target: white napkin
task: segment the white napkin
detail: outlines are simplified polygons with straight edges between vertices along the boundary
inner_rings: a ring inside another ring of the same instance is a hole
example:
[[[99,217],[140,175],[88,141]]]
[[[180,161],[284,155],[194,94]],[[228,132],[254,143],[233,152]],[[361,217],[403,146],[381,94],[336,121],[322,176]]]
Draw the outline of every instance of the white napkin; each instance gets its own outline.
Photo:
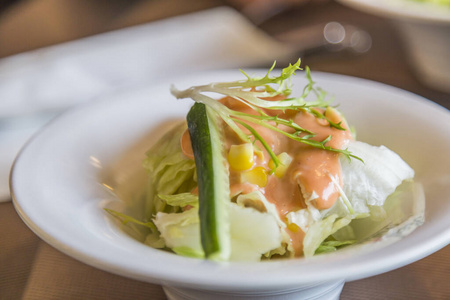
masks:
[[[42,49],[0,60],[0,116],[59,108],[78,103],[112,90],[149,82],[182,73],[208,69],[242,67],[268,63],[278,58],[287,56],[291,51],[257,29],[237,12],[229,8],[223,7],[103,34],[64,44]]]
[[[0,60],[0,201],[9,195],[7,187],[9,168],[13,159],[20,147],[43,122],[42,118],[37,122],[32,122],[19,130],[6,126],[2,118],[7,118],[46,112],[58,111],[118,89],[125,89],[144,84],[151,84],[172,76],[186,75],[193,71],[223,68],[238,68],[269,64],[275,60],[284,60],[292,54],[291,49],[275,41],[256,28],[237,12],[229,8],[222,7],[103,34],[6,58]]]

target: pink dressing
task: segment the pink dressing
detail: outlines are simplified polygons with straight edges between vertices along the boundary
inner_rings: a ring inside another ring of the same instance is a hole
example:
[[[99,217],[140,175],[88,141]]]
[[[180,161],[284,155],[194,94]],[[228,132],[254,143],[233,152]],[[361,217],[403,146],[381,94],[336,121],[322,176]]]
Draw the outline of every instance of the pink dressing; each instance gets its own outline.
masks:
[[[233,193],[240,192],[245,194],[258,189],[265,194],[267,200],[275,205],[282,220],[286,220],[286,214],[306,207],[306,200],[319,209],[330,208],[339,197],[339,192],[332,178],[342,186],[342,176],[338,153],[316,148],[291,139],[281,134],[261,126],[250,124],[264,139],[276,155],[286,151],[293,159],[282,179],[270,174],[266,187],[260,187],[240,182],[239,172],[230,170],[230,188]],[[335,123],[342,122],[341,126],[348,130],[341,130],[331,127],[326,120],[320,119],[305,111],[288,111],[284,112],[267,110],[266,114],[277,115],[286,119],[291,119],[300,126],[317,134],[313,139],[317,141],[322,141],[331,135],[331,140],[325,145],[338,149],[343,149],[352,138],[351,134],[345,122],[337,112],[332,110],[326,112],[322,109],[317,109]],[[291,238],[296,255],[301,256],[303,247],[302,243],[304,234],[300,228],[293,229],[288,227],[287,231]],[[255,114],[257,113],[241,102],[227,96],[220,101],[231,109]],[[189,136],[186,132],[181,139],[182,151],[188,157],[193,159]],[[234,132],[228,128],[224,129],[228,149],[231,145],[242,143]],[[253,167],[261,166],[269,169],[268,165],[270,158],[267,152],[263,151],[264,157],[255,155],[255,162]],[[259,142],[255,142],[258,148],[263,149]],[[279,127],[287,132],[292,129]]]

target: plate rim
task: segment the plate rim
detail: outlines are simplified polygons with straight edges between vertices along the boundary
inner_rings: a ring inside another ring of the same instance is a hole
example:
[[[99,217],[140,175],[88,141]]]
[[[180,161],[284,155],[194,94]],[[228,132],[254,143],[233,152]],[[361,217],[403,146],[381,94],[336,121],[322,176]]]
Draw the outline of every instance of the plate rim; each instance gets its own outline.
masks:
[[[390,1],[364,0],[336,0],[345,5],[364,12],[370,14],[376,15],[380,17],[394,19],[398,18],[399,19],[424,23],[450,24],[450,7],[448,8],[444,7],[442,8],[436,4],[418,3],[413,3],[415,2],[407,3],[411,0],[397,0],[394,4]],[[442,9],[448,10],[444,13],[435,14]]]

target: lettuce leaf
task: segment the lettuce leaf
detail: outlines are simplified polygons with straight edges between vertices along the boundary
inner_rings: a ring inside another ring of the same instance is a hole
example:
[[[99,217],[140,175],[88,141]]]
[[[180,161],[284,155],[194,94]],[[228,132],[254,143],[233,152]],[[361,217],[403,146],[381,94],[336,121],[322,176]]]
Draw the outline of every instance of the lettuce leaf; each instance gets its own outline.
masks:
[[[199,203],[198,196],[191,193],[182,193],[171,195],[165,195],[159,194],[158,196],[161,200],[165,201],[167,205],[173,206],[175,207],[177,206],[183,208],[187,206],[194,207],[198,207]]]
[[[241,207],[233,203],[230,203],[230,217],[231,253],[230,260],[235,261],[259,261],[263,254],[279,247],[282,241],[282,234],[275,218],[269,214],[260,212],[252,208],[247,208]]]
[[[355,240],[338,241],[336,240],[327,240],[323,242],[322,242],[320,246],[316,249],[315,254],[315,255],[324,253],[333,252],[339,249],[339,248],[353,244],[357,241]]]
[[[195,162],[185,156],[182,152],[179,139],[188,126],[183,122],[176,126],[162,137],[147,153],[147,157],[142,164],[149,174],[148,183],[147,196],[145,208],[145,218],[150,219],[158,212],[176,212],[180,211],[179,205],[172,206],[165,200],[161,199],[158,195],[170,195],[190,192],[196,186],[195,177]]]
[[[349,151],[362,159],[364,163],[357,160],[349,160],[344,157],[341,158],[341,164],[344,184],[341,196],[332,208],[320,212],[321,216],[319,222],[317,217],[313,218],[309,210],[305,209],[289,216],[292,222],[301,224],[306,230],[304,242],[304,255],[308,257],[318,253],[333,251],[340,247],[366,239],[392,224],[399,224],[400,220],[404,220],[402,213],[408,206],[401,207],[398,197],[399,193],[393,193],[401,183],[414,177],[414,171],[394,152],[383,146],[378,147],[357,141],[351,141],[348,146]],[[400,195],[409,195],[403,191]],[[333,240],[329,241],[331,235]]]
[[[343,227],[348,225],[351,221],[351,217],[349,216],[342,218],[338,218],[336,214],[330,216],[312,224],[309,229],[304,238],[303,245],[303,249],[305,257],[309,257],[313,256],[323,241]]]
[[[386,200],[404,180],[411,179],[414,177],[414,171],[409,165],[400,158],[400,156],[384,146],[377,147],[358,141],[351,141],[348,146],[348,150],[364,160],[364,164],[356,160],[350,161],[344,158],[341,159],[341,163],[344,185],[343,189],[345,194],[349,199],[356,214],[366,214],[371,213],[370,207],[379,206],[383,206]]]
[[[234,203],[230,203],[230,215],[231,253],[230,260],[235,261],[259,261],[264,254],[281,246],[283,229],[282,231],[273,215],[267,214],[250,207],[243,207]],[[190,257],[204,257],[204,255],[200,240],[200,227],[198,213],[198,208],[193,208],[180,213],[165,213],[161,212],[157,214],[154,222],[161,234],[166,246],[178,254]]]
[[[360,241],[367,240],[374,237],[379,236],[388,230],[404,222],[411,217],[418,216],[423,213],[424,197],[420,185],[411,181],[405,181],[397,188],[395,192],[388,197],[383,206],[369,207],[371,214],[368,218],[353,220],[351,224],[350,223],[352,238],[350,235],[350,230],[345,236],[342,232],[339,239],[349,239],[354,238]]]
[[[126,232],[136,239],[140,241],[150,245],[156,248],[164,248],[164,241],[160,239],[159,233],[155,224],[151,221],[144,222],[140,221],[135,218],[123,213],[121,213],[111,209],[105,208],[105,211],[116,218],[121,221],[124,231]]]
[[[203,251],[200,240],[200,232],[198,210],[196,207],[179,213],[165,213],[161,212],[157,213],[154,222],[160,233],[160,235],[163,239],[167,247],[173,249],[178,249],[180,253],[183,252],[185,253],[188,248],[191,253],[203,253]],[[184,248],[184,251],[179,250]]]
[[[286,223],[282,221],[278,213],[276,206],[272,203],[270,203],[260,191],[255,191],[247,194],[242,194],[237,197],[236,202],[239,206],[252,208],[262,213],[265,213],[271,216],[276,222],[280,230],[281,234],[281,242],[277,248],[272,249],[268,252],[264,253],[264,255],[267,259],[275,255],[284,256],[288,256],[292,257],[294,255],[294,251],[291,240],[289,235],[286,231]],[[270,238],[269,236],[265,238]]]

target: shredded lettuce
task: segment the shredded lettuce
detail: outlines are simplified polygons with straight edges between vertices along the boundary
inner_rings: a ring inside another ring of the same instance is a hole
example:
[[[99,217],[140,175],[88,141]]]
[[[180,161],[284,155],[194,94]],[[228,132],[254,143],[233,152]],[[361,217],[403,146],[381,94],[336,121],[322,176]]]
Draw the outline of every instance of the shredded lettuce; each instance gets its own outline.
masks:
[[[325,239],[336,232],[343,227],[348,225],[351,221],[351,217],[338,218],[338,215],[331,215],[326,218],[312,224],[309,229],[305,236],[303,243],[303,249],[305,257],[309,257],[313,256],[316,251]]]
[[[177,213],[167,213],[161,212],[157,213],[154,222],[159,231],[161,236],[164,240],[166,246],[172,249],[176,248],[181,249],[190,249],[191,252],[198,253],[203,253],[203,251],[200,240],[198,208],[193,208],[191,209]]]
[[[193,207],[198,207],[198,196],[191,193],[185,192],[186,193],[182,193],[171,195],[163,195],[159,194],[158,197],[162,200],[166,202],[166,204],[175,207],[179,207],[183,208],[188,206]]]
[[[316,249],[315,254],[323,253],[333,251],[339,248],[356,243],[362,243],[373,240],[379,240],[380,237],[389,232],[395,235],[395,232],[400,231],[398,235],[404,234],[405,228],[407,231],[418,226],[423,222],[424,202],[424,196],[420,184],[416,183],[411,180],[405,180],[396,188],[395,192],[389,195],[382,206],[369,206],[369,212],[363,217],[356,217],[347,225],[338,230],[320,244],[320,246]]]
[[[159,232],[153,232],[149,234],[148,233],[143,243],[151,247],[159,249],[162,249],[166,247],[164,239],[160,236]]]
[[[196,258],[204,258],[204,254],[203,250],[201,251],[192,248],[182,246],[178,247],[172,248],[172,252],[173,251],[177,254],[182,256]]]
[[[242,194],[237,197],[236,202],[239,206],[244,207],[250,207],[262,213],[270,215],[276,222],[281,231],[281,241],[276,248],[272,249],[268,252],[264,253],[265,258],[269,258],[274,255],[283,256],[294,256],[294,252],[290,238],[286,230],[286,223],[282,221],[278,213],[276,206],[272,203],[270,203],[260,191],[255,191],[247,194]]]
[[[150,222],[143,222],[136,219],[128,215],[109,209],[105,209],[107,212],[116,217],[120,219],[124,225],[129,224],[127,223],[132,223],[144,226],[149,228],[153,231],[156,231],[156,228],[153,222],[149,221]]]
[[[252,208],[241,207],[233,203],[230,203],[230,219],[231,253],[230,260],[237,261],[259,261],[263,254],[280,247],[282,240],[282,232],[279,226],[278,226],[276,218],[269,214],[260,212]]]
[[[324,253],[333,252],[345,246],[351,245],[355,243],[357,241],[353,240],[340,241],[334,240],[327,240],[323,242],[322,242],[320,246],[316,249],[315,254],[315,255]]]
[[[180,210],[180,205],[172,205],[167,202],[167,195],[172,195],[191,192],[196,185],[195,179],[195,162],[187,158],[182,152],[179,138],[187,128],[185,123],[181,123],[165,134],[147,153],[147,157],[142,164],[149,174],[145,218],[150,219],[158,212],[176,212]],[[158,195],[162,195],[165,200]],[[172,197],[169,202],[174,200]],[[181,200],[178,197],[177,201]]]
[[[350,201],[353,208],[356,214],[364,214],[371,213],[370,207],[378,207],[383,206],[386,199],[403,181],[414,177],[414,171],[408,164],[401,159],[399,155],[383,146],[377,147],[358,141],[353,141],[348,144],[348,149],[363,159],[364,163],[357,161],[349,161],[345,159],[341,159],[341,165],[344,185],[343,189],[346,196]]]
[[[319,210],[317,209],[312,205],[308,203],[307,204],[307,208],[298,210],[299,211],[294,211],[287,214],[287,219],[289,223],[290,224],[294,224],[301,228],[304,233],[308,232],[309,226],[316,222],[317,221],[318,221],[323,218],[322,217]]]
[[[398,224],[406,218],[400,214],[407,208],[399,206],[399,196],[407,195],[406,190],[401,193],[393,193],[401,183],[414,178],[414,171],[394,152],[383,146],[378,147],[357,141],[351,141],[348,146],[348,150],[362,159],[365,163],[355,160],[350,161],[342,157],[341,162],[344,186],[341,192],[341,196],[335,204],[329,209],[321,211],[319,217],[314,209],[309,208],[288,214],[288,220],[302,228],[306,235],[304,241],[304,253],[307,258],[315,253],[323,253],[359,241],[366,240],[384,228]],[[326,241],[330,236],[334,239],[333,243]],[[388,197],[392,201],[387,201]],[[342,243],[338,245],[336,241]]]
[[[415,207],[423,199],[419,199],[423,196],[419,190],[420,185],[411,181],[405,181],[400,185],[398,186],[395,192],[388,197],[382,206],[373,206],[369,207],[371,212],[370,217],[360,219],[356,219],[350,224],[353,237],[359,241],[364,241],[381,234],[394,227],[400,224],[409,218],[417,214]],[[340,239],[351,239],[352,237],[348,235],[346,236],[342,235]]]
[[[251,207],[243,207],[230,202],[230,225],[231,247],[231,255],[230,260],[237,261],[259,261],[264,254],[280,247],[283,237],[283,232],[280,228],[274,215],[263,213]],[[154,222],[165,242],[165,245],[178,254],[193,257],[204,257],[204,253],[200,241],[200,227],[197,208],[193,208],[180,213],[158,213]]]
[[[118,212],[107,208],[104,210],[119,220],[120,220],[126,232],[136,239],[142,242],[147,243],[146,241],[149,240],[152,245],[156,248],[160,248],[164,247],[164,242],[160,240],[158,229],[152,221],[148,221],[144,222],[136,219],[127,214]]]

